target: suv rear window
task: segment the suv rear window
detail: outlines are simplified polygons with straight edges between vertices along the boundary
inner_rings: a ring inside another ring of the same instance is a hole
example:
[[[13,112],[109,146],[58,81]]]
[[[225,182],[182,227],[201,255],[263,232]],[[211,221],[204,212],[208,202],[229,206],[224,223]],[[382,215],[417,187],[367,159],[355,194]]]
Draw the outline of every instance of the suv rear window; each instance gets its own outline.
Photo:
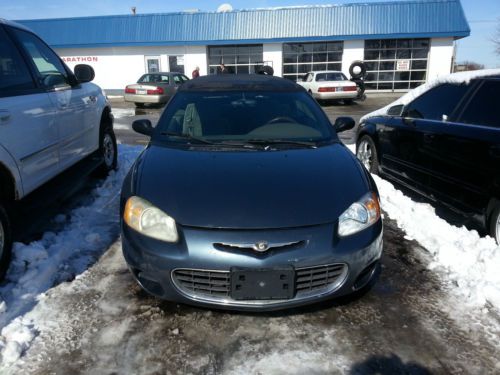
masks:
[[[35,89],[35,85],[28,68],[21,56],[19,52],[2,27],[0,25],[0,96],[10,96],[18,94],[23,90]]]
[[[500,128],[500,118],[498,106],[500,94],[500,80],[486,80],[481,86],[467,106],[462,115],[460,121],[464,123],[491,126]]]

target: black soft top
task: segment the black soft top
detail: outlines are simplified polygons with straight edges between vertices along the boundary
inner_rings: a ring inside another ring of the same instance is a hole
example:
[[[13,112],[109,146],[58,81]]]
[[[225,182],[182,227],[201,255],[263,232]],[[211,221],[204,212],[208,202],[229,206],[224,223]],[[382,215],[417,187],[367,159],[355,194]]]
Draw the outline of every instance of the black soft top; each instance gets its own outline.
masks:
[[[187,81],[180,87],[178,91],[266,91],[289,92],[297,92],[305,90],[292,81],[282,78],[265,75],[252,74],[248,75],[220,74],[222,75],[214,75],[204,76]]]

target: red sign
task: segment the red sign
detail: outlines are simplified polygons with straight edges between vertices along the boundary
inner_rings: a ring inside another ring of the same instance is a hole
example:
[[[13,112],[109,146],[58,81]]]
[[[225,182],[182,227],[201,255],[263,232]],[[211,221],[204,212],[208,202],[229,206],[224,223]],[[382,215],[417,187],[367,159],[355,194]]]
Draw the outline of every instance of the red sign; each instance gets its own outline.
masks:
[[[63,61],[66,62],[98,62],[98,57],[94,56],[79,56],[77,57],[62,57]]]

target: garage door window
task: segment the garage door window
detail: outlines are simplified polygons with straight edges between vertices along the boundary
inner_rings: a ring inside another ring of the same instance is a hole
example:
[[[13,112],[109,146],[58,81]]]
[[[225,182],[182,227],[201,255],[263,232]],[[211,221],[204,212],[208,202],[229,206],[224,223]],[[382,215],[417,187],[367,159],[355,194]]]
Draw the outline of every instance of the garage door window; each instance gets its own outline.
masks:
[[[430,43],[430,39],[395,39],[383,40],[365,40],[364,60],[367,68],[367,76],[365,80],[367,89],[378,90],[406,90],[414,88],[425,82],[427,70],[427,62]]]
[[[283,44],[283,77],[289,79],[296,81],[303,78],[305,74],[311,71],[334,70],[340,71],[342,66],[343,44],[342,40],[333,42],[296,43],[287,43]]]
[[[226,68],[230,73],[237,74],[247,74],[256,73],[259,66],[263,65],[263,45],[239,45],[217,46],[208,46],[208,68],[209,74],[218,74],[220,64],[224,64]]]

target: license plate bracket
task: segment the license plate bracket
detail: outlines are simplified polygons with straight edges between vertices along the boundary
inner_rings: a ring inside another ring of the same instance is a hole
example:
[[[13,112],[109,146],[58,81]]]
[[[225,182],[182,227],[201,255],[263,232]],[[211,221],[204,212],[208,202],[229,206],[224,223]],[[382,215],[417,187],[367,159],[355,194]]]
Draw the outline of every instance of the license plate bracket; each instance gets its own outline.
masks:
[[[295,286],[295,271],[293,267],[279,267],[281,268],[263,269],[253,269],[231,268],[231,297],[236,300],[266,300],[289,299],[294,298]]]

